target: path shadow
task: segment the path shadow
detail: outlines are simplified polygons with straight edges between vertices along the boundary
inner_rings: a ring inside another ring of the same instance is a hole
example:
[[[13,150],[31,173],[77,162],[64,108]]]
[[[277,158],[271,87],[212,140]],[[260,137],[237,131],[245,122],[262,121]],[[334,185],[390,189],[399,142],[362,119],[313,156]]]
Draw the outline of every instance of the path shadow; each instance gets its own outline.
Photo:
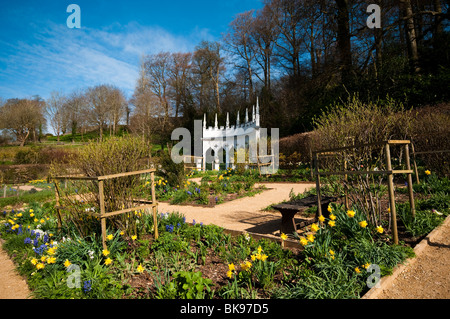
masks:
[[[260,223],[253,226],[245,229],[246,231],[259,234],[270,234],[274,235],[280,233],[281,219],[279,220],[273,220]]]
[[[239,222],[246,224],[251,224],[251,227],[245,229],[246,231],[259,234],[266,234],[277,235],[277,236],[281,234],[280,230],[281,228],[281,216],[277,217],[279,216],[261,214],[253,217],[245,218],[239,220]],[[297,225],[306,220],[302,218],[294,218]]]
[[[431,240],[429,238],[425,239],[427,240],[427,244],[430,246],[442,248],[450,248],[450,245],[436,242],[429,241]]]

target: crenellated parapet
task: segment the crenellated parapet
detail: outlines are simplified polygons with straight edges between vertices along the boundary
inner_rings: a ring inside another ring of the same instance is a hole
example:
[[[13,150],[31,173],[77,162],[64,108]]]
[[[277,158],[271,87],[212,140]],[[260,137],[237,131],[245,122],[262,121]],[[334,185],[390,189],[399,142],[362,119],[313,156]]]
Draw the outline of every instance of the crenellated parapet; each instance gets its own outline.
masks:
[[[240,123],[240,115],[238,111],[237,115],[236,124],[234,125],[230,125],[229,116],[229,112],[227,112],[227,117],[225,126],[218,126],[217,114],[215,114],[215,121],[214,126],[207,126],[206,115],[204,113],[203,126],[203,138],[211,138],[241,135],[243,130],[246,131],[251,128],[258,129],[260,125],[259,104],[257,98],[256,109],[253,105],[252,112],[252,118],[250,121],[248,114],[248,109],[245,110],[245,118],[244,122]]]

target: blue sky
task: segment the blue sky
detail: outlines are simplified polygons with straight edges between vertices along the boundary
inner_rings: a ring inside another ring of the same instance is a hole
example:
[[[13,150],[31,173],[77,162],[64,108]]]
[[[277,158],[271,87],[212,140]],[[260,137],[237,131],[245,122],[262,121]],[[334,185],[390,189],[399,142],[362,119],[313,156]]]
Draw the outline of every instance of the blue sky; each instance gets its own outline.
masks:
[[[0,98],[24,98],[38,95],[45,99],[55,90],[67,94],[75,90],[99,84],[113,84],[122,89],[129,98],[132,94],[138,74],[140,60],[143,54],[157,53],[161,51],[180,52],[192,51],[202,40],[219,40],[236,14],[253,9],[262,8],[261,0],[238,0],[218,1],[214,0],[124,1],[86,1],[78,0],[36,1],[1,1],[0,8]],[[66,12],[67,6],[72,3],[79,5],[81,12],[81,29],[71,29],[67,27],[66,21],[70,14]]]

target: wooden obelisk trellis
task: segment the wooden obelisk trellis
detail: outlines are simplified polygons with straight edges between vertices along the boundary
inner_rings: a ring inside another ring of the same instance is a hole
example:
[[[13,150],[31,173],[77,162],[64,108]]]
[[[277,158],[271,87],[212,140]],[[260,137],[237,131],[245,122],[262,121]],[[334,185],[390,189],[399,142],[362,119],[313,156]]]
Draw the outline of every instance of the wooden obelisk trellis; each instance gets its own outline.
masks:
[[[155,238],[158,238],[157,218],[157,206],[158,204],[156,200],[155,189],[155,182],[154,177],[155,169],[143,170],[109,175],[89,177],[87,176],[59,176],[50,178],[55,182],[56,208],[58,216],[58,227],[61,228],[62,224],[61,209],[65,207],[60,207],[60,189],[57,181],[62,180],[90,180],[94,182],[98,182],[98,186],[99,192],[98,196],[99,200],[100,213],[86,212],[84,213],[100,218],[101,222],[102,240],[103,248],[106,249],[106,218],[117,215],[133,211],[152,209],[154,228],[154,234]],[[150,174],[151,178],[151,186],[152,198],[151,202],[142,200],[134,200],[134,202],[145,203],[147,204],[111,212],[106,212],[105,205],[104,182],[105,180],[135,175],[141,175],[143,174]]]
[[[319,216],[322,215],[321,204],[320,181],[320,175],[344,175],[346,179],[348,175],[381,174],[387,175],[388,179],[388,188],[390,208],[392,231],[394,243],[398,245],[398,237],[396,216],[395,199],[393,178],[394,174],[407,174],[408,184],[408,190],[411,212],[412,216],[415,216],[415,206],[413,194],[412,177],[413,171],[411,167],[409,155],[409,145],[412,143],[408,140],[390,140],[380,142],[343,147],[316,151],[313,152],[314,170],[314,174],[316,178],[316,186],[318,206],[318,212]],[[347,162],[344,162],[344,171],[337,171],[319,172],[319,155],[334,152],[342,152],[344,151],[368,146],[377,146],[384,147],[385,150],[386,170],[383,171],[379,170],[374,171],[361,170],[347,171]],[[391,161],[390,148],[393,145],[403,145],[404,149],[405,157],[406,170],[393,170]],[[348,198],[346,194],[345,198],[346,206],[348,206]]]

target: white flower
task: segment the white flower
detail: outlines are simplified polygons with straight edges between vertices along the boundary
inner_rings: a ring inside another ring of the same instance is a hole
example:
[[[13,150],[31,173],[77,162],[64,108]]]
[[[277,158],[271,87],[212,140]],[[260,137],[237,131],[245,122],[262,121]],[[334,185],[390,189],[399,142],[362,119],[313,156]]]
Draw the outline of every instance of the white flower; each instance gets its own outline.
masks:
[[[63,237],[62,240],[62,242],[70,241],[73,240],[69,237],[65,238],[67,237]]]
[[[94,251],[90,250],[89,249],[88,253],[90,257],[90,259],[93,259],[94,257]]]
[[[432,212],[438,215],[442,215],[444,214],[434,209],[432,209]]]

